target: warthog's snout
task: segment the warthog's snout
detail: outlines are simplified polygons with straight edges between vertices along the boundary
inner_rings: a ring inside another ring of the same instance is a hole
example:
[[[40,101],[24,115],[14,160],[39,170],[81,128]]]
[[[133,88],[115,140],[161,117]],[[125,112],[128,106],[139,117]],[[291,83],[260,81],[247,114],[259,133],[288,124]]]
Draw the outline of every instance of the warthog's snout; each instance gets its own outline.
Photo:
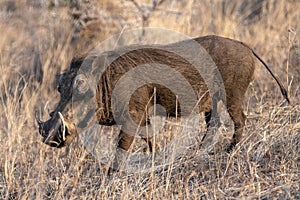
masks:
[[[69,135],[67,127],[63,116],[60,112],[55,112],[57,113],[52,113],[50,114],[51,118],[49,120],[45,122],[41,121],[37,114],[37,112],[35,117],[39,127],[39,132],[40,134],[43,138],[42,142],[52,147],[56,147],[59,148],[65,146],[66,140],[66,135]]]

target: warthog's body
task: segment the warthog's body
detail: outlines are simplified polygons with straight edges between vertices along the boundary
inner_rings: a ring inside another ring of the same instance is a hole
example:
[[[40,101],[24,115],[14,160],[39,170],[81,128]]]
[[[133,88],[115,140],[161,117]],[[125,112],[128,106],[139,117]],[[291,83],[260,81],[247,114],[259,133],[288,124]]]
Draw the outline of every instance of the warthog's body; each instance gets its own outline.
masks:
[[[115,125],[115,120],[111,110],[111,98],[112,92],[118,80],[127,72],[136,66],[148,63],[158,63],[170,66],[183,75],[192,87],[200,100],[199,107],[201,112],[205,112],[206,122],[209,127],[213,103],[211,96],[216,95],[207,93],[208,89],[203,79],[191,64],[174,53],[154,48],[142,48],[131,51],[120,56],[113,62],[109,66],[99,82],[96,95],[97,103],[96,109],[99,124],[104,125]],[[250,82],[252,81],[255,68],[255,59],[257,58],[269,69],[263,61],[247,46],[241,42],[226,38],[215,36],[207,36],[194,39],[197,42],[206,50],[216,65],[220,73],[224,83],[226,94],[226,103],[228,112],[234,123],[235,132],[231,143],[232,147],[240,141],[245,123],[245,116],[243,112],[242,107],[244,96]],[[44,137],[44,142],[52,146],[61,147],[71,142],[72,138],[77,134],[72,118],[71,102],[73,81],[83,61],[83,58],[74,58],[68,71],[63,75],[59,84],[59,91],[61,94],[61,99],[56,109],[51,115],[51,119],[46,122],[41,122],[38,118],[40,134]],[[177,111],[180,117],[180,110],[177,109],[176,96],[168,89],[159,85],[150,84],[140,88],[132,95],[129,106],[130,116],[135,123],[145,126],[149,118],[146,111],[155,87],[156,93],[156,103],[163,106],[169,116],[175,116]],[[121,131],[119,143],[119,147],[127,151],[134,137],[130,134]],[[278,79],[270,72],[279,85],[282,93],[288,101],[286,91]],[[184,44],[184,42],[168,45],[173,46]],[[126,126],[125,118],[124,120],[124,126]]]

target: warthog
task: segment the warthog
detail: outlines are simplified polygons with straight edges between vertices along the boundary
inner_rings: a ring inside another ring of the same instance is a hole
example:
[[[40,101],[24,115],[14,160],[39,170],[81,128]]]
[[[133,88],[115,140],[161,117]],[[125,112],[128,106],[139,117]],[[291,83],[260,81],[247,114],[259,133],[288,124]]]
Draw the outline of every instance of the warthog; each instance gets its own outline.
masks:
[[[116,124],[111,107],[111,103],[112,91],[116,85],[118,80],[128,71],[139,65],[150,63],[156,63],[170,66],[174,69],[182,74],[196,92],[199,101],[199,105],[200,112],[205,112],[205,119],[208,129],[211,125],[211,119],[213,110],[217,104],[214,100],[215,94],[209,94],[207,86],[202,76],[186,60],[172,52],[149,46],[139,46],[141,47],[119,55],[106,69],[98,83],[95,98],[96,102],[95,107],[98,123],[102,125],[110,126]],[[288,96],[286,90],[280,81],[271,71],[265,62],[249,47],[243,43],[235,40],[217,36],[206,36],[193,39],[193,40],[202,46],[211,57],[218,69],[223,80],[226,96],[226,104],[228,112],[234,124],[234,132],[231,143],[230,148],[234,147],[241,139],[246,117],[243,112],[242,106],[244,97],[247,89],[253,78],[255,67],[255,60],[258,59],[268,70],[279,86],[282,94],[289,103]],[[58,91],[60,94],[60,100],[56,108],[50,115],[49,121],[43,122],[36,116],[39,128],[39,132],[43,138],[43,142],[53,147],[61,148],[71,143],[72,139],[77,135],[77,132],[73,117],[72,109],[72,96],[73,88],[78,70],[86,57],[76,57],[71,61],[70,68],[66,72],[62,74],[59,83]],[[132,94],[129,105],[129,111],[131,119],[142,127],[149,123],[148,105],[154,102],[152,96],[155,91],[156,96],[156,103],[163,106],[168,116],[176,116],[180,117],[180,105],[177,104],[176,95],[169,89],[158,84],[148,84],[139,88]],[[118,147],[128,150],[134,138],[133,133],[127,133],[122,129],[119,135]],[[166,47],[177,47],[188,43],[189,40],[162,46]],[[97,58],[89,57],[91,65]],[[126,126],[126,120],[121,121],[121,125]],[[106,52],[107,57],[115,52]],[[151,140],[147,140],[151,151]]]

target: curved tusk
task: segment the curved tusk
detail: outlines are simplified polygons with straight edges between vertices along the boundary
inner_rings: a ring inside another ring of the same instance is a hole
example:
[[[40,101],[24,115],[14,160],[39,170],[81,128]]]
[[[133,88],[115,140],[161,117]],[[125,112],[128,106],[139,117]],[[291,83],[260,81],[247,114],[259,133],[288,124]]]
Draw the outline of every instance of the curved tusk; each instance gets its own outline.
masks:
[[[45,138],[47,139],[44,139],[44,143],[46,143],[46,144],[50,142],[51,136],[53,134],[47,134],[49,135]]]
[[[39,126],[41,126],[43,123],[40,119],[37,112],[35,112],[35,118]]]
[[[56,147],[60,144],[58,142],[54,141],[53,141],[51,136],[53,135],[53,131],[52,133],[48,134],[47,138],[43,141],[44,143],[54,147]],[[53,145],[54,144],[56,145]]]
[[[65,135],[65,122],[63,116],[59,111],[58,114],[62,122],[63,129],[62,132],[62,138],[64,142],[66,140]]]

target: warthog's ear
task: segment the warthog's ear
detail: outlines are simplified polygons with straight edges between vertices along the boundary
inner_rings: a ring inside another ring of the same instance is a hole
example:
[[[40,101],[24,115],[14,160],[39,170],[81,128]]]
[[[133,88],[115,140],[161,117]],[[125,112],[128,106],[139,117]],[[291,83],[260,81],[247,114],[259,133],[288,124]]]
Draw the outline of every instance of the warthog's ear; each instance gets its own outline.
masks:
[[[55,80],[58,85],[61,81],[62,77],[64,73],[62,74],[56,74],[55,76]]]
[[[76,56],[72,58],[70,65],[70,69],[71,71],[74,70],[77,72],[80,67],[82,64],[86,56]]]

